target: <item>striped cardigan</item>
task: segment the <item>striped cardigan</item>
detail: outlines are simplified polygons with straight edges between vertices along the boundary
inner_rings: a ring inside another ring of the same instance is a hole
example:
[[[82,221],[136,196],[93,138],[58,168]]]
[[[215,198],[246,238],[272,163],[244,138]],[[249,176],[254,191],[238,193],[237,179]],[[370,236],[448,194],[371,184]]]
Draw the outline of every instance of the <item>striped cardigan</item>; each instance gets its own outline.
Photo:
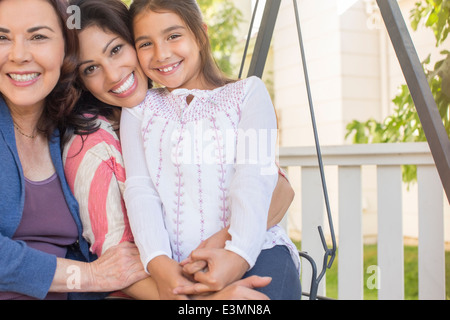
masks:
[[[98,121],[100,125],[99,130],[94,133],[82,136],[74,135],[64,148],[63,155],[64,169],[68,183],[80,206],[80,215],[83,227],[83,236],[91,245],[91,251],[99,256],[112,246],[124,241],[132,242],[133,238],[127,217],[123,196],[125,177],[125,173],[120,142],[116,133],[106,118],[99,117]]]

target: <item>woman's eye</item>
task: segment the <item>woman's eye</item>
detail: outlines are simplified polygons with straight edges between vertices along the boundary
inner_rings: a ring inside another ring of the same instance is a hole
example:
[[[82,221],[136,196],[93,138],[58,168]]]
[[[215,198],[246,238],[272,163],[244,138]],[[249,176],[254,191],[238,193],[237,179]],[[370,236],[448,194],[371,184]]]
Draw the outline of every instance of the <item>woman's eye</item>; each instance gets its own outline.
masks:
[[[115,47],[111,50],[111,55],[115,55],[115,54],[119,53],[122,48],[122,45],[119,45]]]
[[[93,73],[97,68],[97,66],[90,66],[84,69],[84,74],[88,75]]]
[[[42,40],[47,39],[49,38],[45,36],[40,34],[39,34],[32,36],[32,40]]]

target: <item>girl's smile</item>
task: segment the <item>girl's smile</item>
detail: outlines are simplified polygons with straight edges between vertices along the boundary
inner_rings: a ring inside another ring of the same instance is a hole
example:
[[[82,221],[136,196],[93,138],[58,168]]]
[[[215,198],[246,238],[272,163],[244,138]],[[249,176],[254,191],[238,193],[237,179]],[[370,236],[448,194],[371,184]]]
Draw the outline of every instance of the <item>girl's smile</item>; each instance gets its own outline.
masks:
[[[173,74],[171,73],[175,72],[182,62],[182,61],[179,62],[171,65],[167,65],[159,68],[154,68],[157,70],[162,73],[166,75]]]

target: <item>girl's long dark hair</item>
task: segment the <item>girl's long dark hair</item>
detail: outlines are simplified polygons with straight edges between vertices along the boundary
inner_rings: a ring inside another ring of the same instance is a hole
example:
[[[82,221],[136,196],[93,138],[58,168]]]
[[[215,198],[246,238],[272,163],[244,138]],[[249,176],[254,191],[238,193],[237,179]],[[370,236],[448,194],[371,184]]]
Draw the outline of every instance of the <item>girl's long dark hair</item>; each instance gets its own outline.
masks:
[[[196,0],[134,0],[130,7],[130,14],[132,21],[141,13],[150,10],[154,12],[169,11],[178,15],[183,20],[186,25],[195,36],[200,49],[201,67],[201,72],[207,84],[219,87],[235,81],[225,76],[218,66],[212,54],[212,50],[210,45],[209,38],[207,31],[204,27],[204,23],[202,14]]]

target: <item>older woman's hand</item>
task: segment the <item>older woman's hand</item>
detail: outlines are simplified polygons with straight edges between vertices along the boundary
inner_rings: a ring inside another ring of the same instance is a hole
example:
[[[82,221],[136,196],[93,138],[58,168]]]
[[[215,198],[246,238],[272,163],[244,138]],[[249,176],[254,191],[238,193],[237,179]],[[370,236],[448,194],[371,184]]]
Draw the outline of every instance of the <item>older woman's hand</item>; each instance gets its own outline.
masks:
[[[107,250],[100,258],[93,262],[89,263],[60,258],[57,259],[57,265],[53,281],[50,288],[49,292],[109,292],[123,289],[138,281],[145,279],[148,275],[145,271],[141,262],[137,247],[133,244],[128,242],[124,242]]]
[[[148,276],[143,267],[137,247],[133,244],[128,242],[124,242],[107,250],[99,259],[89,264],[91,274],[91,278],[93,282],[93,287],[99,289],[95,291],[105,292],[117,290],[125,288],[136,282],[148,277]]]

